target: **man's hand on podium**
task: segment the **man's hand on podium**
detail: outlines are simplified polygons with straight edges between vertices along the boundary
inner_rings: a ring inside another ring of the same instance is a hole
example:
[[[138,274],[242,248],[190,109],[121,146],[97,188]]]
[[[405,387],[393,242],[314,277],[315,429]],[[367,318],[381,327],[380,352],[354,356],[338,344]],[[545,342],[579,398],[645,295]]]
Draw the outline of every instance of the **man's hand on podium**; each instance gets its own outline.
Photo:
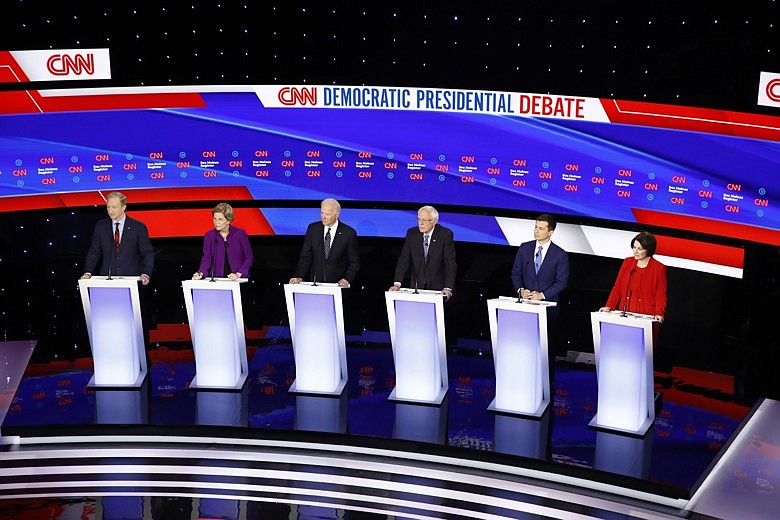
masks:
[[[341,287],[347,287],[351,284],[347,280],[342,278],[338,282],[338,286]]]
[[[81,277],[81,279],[89,279],[93,276],[89,273],[84,273]]]
[[[441,291],[444,295],[445,297],[445,301],[450,300],[448,299],[452,298],[452,294],[453,294],[451,290],[446,288]]]
[[[302,279],[303,278],[296,278],[294,277],[289,280],[290,285],[291,284],[297,284],[301,283]]]
[[[144,286],[149,284],[150,278],[149,276],[145,274],[141,274],[140,276],[142,284],[143,284]]]

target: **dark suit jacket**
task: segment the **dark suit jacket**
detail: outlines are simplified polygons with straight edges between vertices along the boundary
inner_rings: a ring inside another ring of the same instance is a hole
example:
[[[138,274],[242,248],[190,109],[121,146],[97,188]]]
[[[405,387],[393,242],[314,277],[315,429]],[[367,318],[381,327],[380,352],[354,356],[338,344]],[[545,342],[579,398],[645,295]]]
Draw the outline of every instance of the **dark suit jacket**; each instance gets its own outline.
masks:
[[[249,277],[249,271],[253,261],[253,255],[247,233],[241,228],[231,225],[227,240],[223,239],[217,230],[213,228],[206,233],[204,237],[202,261],[198,270],[205,276],[210,276],[210,270],[214,267],[215,277],[226,277],[228,273],[224,273],[225,251],[227,250],[228,259],[232,272],[241,273],[244,278]]]
[[[538,273],[536,273],[534,265],[534,258],[536,246],[536,241],[530,241],[521,244],[516,255],[511,274],[512,281],[516,292],[521,288],[543,293],[547,301],[558,301],[559,293],[567,287],[569,275],[569,263],[567,253],[559,246],[551,242]]]
[[[151,277],[154,264],[154,252],[149,237],[147,227],[141,222],[126,215],[118,254],[115,249],[113,223],[110,218],[101,220],[96,224],[92,237],[91,244],[86,256],[84,272],[94,274],[96,266],[100,263],[99,276],[108,276],[110,267],[112,276],[138,276],[145,274]]]
[[[323,250],[325,229],[322,222],[313,222],[308,227],[294,277],[306,280],[331,283],[337,283],[342,278],[347,280],[350,284],[354,281],[360,266],[358,244],[356,230],[339,220],[337,230],[332,240],[331,248],[328,260],[325,259]]]
[[[436,223],[433,231],[426,261],[423,244],[423,235],[416,226],[408,229],[402,250],[396,266],[394,281],[402,283],[411,263],[412,268],[411,279],[411,287],[416,287],[420,289],[441,290],[447,288],[454,290],[457,268],[453,234],[451,230]]]
[[[667,283],[666,268],[663,264],[651,257],[648,264],[645,268],[638,268],[636,259],[632,256],[624,260],[615,283],[605,305],[613,309],[622,310],[625,304],[627,312],[632,312],[651,315],[664,316],[667,302]]]

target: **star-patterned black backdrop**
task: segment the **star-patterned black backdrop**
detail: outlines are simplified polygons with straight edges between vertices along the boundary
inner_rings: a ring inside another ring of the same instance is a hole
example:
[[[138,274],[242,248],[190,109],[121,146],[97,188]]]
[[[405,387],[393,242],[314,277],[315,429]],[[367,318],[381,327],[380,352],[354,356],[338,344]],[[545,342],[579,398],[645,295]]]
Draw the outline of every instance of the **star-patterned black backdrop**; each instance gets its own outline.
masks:
[[[663,1],[638,4],[627,2],[418,2],[414,3],[330,2],[57,2],[14,0],[4,4],[2,48],[8,50],[110,47],[112,64],[112,85],[275,84],[321,84],[438,87],[563,94],[776,114],[776,110],[756,105],[759,72],[780,72],[780,7],[776,1],[716,3]]]

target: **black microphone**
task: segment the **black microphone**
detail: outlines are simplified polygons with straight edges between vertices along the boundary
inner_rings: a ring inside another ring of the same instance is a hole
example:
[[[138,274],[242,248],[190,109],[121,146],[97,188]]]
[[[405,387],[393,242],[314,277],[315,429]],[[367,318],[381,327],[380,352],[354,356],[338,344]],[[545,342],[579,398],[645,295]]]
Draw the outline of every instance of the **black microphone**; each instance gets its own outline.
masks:
[[[229,260],[228,253],[228,242],[227,237],[224,241],[225,247],[225,255],[226,263],[230,269],[230,272],[232,272],[232,267]],[[230,273],[227,272],[223,275],[227,278]]]
[[[111,253],[109,258],[108,267],[108,273],[107,280],[113,280],[112,275],[112,265],[114,265],[116,261],[116,257],[117,253],[116,250],[119,246],[115,243],[111,249]]]
[[[417,281],[415,281],[415,285],[414,294],[419,294],[418,289],[418,285]]]
[[[217,239],[215,236],[212,246],[210,272],[211,278],[210,282],[215,282],[215,255],[216,249]]]
[[[315,269],[312,286],[317,286],[317,273]]]
[[[629,275],[626,291],[626,297],[624,303],[623,310],[621,316],[623,317],[627,316],[627,304],[631,294],[631,280],[636,271],[636,268],[632,268]]]

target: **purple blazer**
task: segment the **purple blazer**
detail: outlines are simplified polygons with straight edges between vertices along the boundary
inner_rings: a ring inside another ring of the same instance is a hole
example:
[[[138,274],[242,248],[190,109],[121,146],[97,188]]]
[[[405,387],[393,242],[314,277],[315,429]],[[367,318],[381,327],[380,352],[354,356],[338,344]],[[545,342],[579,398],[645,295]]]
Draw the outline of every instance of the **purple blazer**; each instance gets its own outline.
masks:
[[[214,277],[226,277],[228,273],[224,273],[225,251],[227,251],[228,259],[233,272],[240,272],[244,278],[249,277],[250,268],[253,261],[253,256],[247,233],[243,229],[230,225],[229,233],[225,241],[216,229],[212,229],[205,234],[204,239],[202,260],[198,270],[205,276],[211,276],[211,268],[215,269]]]

